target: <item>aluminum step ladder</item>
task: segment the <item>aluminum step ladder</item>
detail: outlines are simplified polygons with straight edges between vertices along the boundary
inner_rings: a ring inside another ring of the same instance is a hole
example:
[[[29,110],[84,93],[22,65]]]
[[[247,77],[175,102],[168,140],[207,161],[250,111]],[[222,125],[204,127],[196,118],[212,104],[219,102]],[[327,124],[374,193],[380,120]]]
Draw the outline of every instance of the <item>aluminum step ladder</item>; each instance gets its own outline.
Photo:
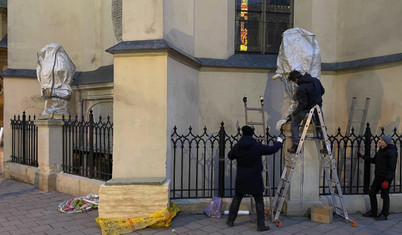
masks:
[[[258,126],[262,128],[262,135],[259,137],[254,137],[265,145],[267,144],[266,131],[265,117],[264,110],[264,98],[261,96],[259,97],[261,106],[257,108],[249,107],[247,105],[247,95],[244,95],[243,100],[245,111],[245,122],[247,126],[255,127]],[[265,156],[263,163],[264,168],[262,173],[265,174],[266,180],[266,185],[264,188],[269,195],[269,207],[266,206],[266,203],[264,203],[265,209],[265,213],[271,214],[271,220],[273,220],[273,215],[272,211],[273,208],[271,204],[272,200],[272,196],[270,180],[269,173],[268,156]],[[261,114],[261,121],[250,121],[248,113],[249,111],[260,112]],[[256,216],[254,200],[251,194],[250,196],[249,194],[251,203],[250,207],[250,213],[252,217],[253,223],[255,220],[255,214]]]
[[[324,151],[320,151],[321,159],[320,158],[321,165],[324,170],[326,179],[332,200],[332,205],[336,214],[341,216],[347,221],[351,222],[354,228],[356,226],[356,222],[349,218],[343,199],[343,195],[336,168],[336,162],[332,155],[330,143],[327,135],[326,128],[320,106],[316,105],[308,113],[307,122],[305,122],[303,132],[300,139],[298,147],[295,153],[290,155],[285,158],[285,166],[282,173],[272,205],[274,210],[274,220],[279,228],[282,224],[279,218],[280,213],[288,191],[290,183],[296,163],[300,156],[309,126],[313,119],[314,113],[316,111],[318,118],[315,123],[319,122],[322,138],[317,140],[324,142],[326,148]]]

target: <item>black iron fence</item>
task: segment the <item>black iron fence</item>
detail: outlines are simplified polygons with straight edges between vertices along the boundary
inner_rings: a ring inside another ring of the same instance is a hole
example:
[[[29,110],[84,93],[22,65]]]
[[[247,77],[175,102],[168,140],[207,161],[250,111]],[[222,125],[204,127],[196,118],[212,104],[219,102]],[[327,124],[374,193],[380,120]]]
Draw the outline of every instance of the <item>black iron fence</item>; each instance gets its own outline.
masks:
[[[19,114],[16,118],[15,114],[12,120],[11,118],[12,141],[11,160],[13,162],[36,167],[38,166],[38,127],[34,124],[35,118],[35,114],[31,119],[31,115],[28,115],[28,120],[25,111],[24,111],[21,117]]]
[[[226,156],[228,152],[239,139],[241,136],[239,128],[234,135],[230,135],[225,131],[224,123],[221,123],[220,131],[212,133],[208,133],[206,128],[199,134],[194,134],[191,126],[188,133],[184,135],[178,133],[176,126],[171,136],[172,146],[172,181],[170,199],[189,198],[209,198],[216,195],[223,197],[232,197],[234,193],[234,184],[236,172],[236,168],[235,161],[230,161]],[[329,136],[334,158],[337,163],[337,169],[342,189],[344,194],[360,194],[367,193],[374,174],[374,166],[364,162],[357,157],[357,151],[364,152],[366,156],[374,156],[379,138],[386,131],[382,129],[380,135],[372,135],[369,123],[367,124],[364,136],[357,136],[352,128],[351,134],[345,135],[341,135],[341,129],[334,135]],[[269,170],[269,174],[264,174],[264,182],[268,187],[268,180],[271,188],[270,192],[274,195],[279,182],[281,171],[282,173],[283,160],[282,156],[287,153],[281,151],[264,159],[263,163]],[[401,193],[402,166],[399,160],[395,178],[390,188],[390,193]],[[401,136],[397,134],[397,130],[395,128],[391,135],[398,149],[400,159],[402,150]],[[329,190],[325,180],[323,170],[321,170],[320,191],[320,195],[329,194]],[[277,136],[269,134],[269,129],[267,129],[267,138],[268,144],[273,144]],[[268,196],[269,190],[265,190],[264,196]]]
[[[201,134],[194,134],[191,127],[186,135],[178,134],[176,126],[171,136],[172,146],[172,184],[170,197],[174,199],[181,198],[209,198],[215,195],[222,197],[232,197],[234,193],[234,184],[236,172],[236,165],[226,157],[227,153],[240,138],[240,129],[233,135],[229,135],[225,130],[224,123],[221,123],[220,131],[209,133],[205,127]],[[64,119],[63,132],[63,161],[62,166],[64,172],[97,179],[108,180],[112,178],[113,152],[113,125],[108,117],[104,122],[100,116],[99,121],[95,122],[91,110],[88,121],[83,121],[68,119]],[[355,135],[353,128],[350,135],[342,135],[340,127],[335,135],[329,135],[334,158],[337,163],[338,175],[344,194],[360,194],[367,193],[371,182],[374,176],[374,166],[358,158],[357,152],[364,152],[366,156],[372,156],[376,153],[380,136],[386,134],[384,128],[379,135],[373,135],[369,124],[367,124],[364,136]],[[34,123],[35,117],[27,116],[24,111],[22,116],[18,115],[11,119],[12,139],[12,151],[11,156],[12,162],[34,166],[38,166],[38,128]],[[264,181],[267,187],[269,182],[271,194],[275,192],[282,171],[284,150],[281,151],[264,159],[264,166],[270,170],[264,176]],[[402,163],[398,160],[395,178],[390,187],[390,193],[402,193]],[[391,133],[386,133],[392,136],[394,143],[397,147],[400,159],[402,155],[402,139],[395,128]],[[329,194],[329,190],[324,177],[325,172],[321,171],[320,194]],[[277,137],[270,134],[268,128],[266,133],[268,144],[273,144]],[[269,190],[265,190],[264,195],[268,196]]]
[[[364,134],[360,136],[354,133],[354,128],[349,135],[341,135],[341,130],[339,127],[336,134],[329,136],[334,157],[336,159],[338,174],[343,191],[344,194],[364,194],[368,193],[370,185],[374,177],[374,165],[364,161],[358,157],[358,152],[364,153],[365,156],[373,157],[377,151],[378,147],[378,141],[382,135],[387,134],[391,136],[395,145],[398,149],[398,160],[395,178],[390,187],[390,193],[402,193],[402,166],[400,160],[402,156],[402,136],[399,135],[396,128],[390,133],[385,133],[385,129],[381,127],[381,132],[377,135],[373,135],[371,131],[370,124],[367,124]],[[321,194],[329,194],[329,190],[324,178],[322,178],[320,186],[320,190]]]
[[[62,168],[65,173],[73,174],[107,181],[112,178],[113,154],[113,125],[110,121],[110,116],[103,122],[101,116],[99,117],[99,121],[95,122],[94,119],[92,109],[90,112],[88,121],[79,121],[76,116],[74,120],[70,119],[63,119],[64,123],[63,128],[63,157]]]

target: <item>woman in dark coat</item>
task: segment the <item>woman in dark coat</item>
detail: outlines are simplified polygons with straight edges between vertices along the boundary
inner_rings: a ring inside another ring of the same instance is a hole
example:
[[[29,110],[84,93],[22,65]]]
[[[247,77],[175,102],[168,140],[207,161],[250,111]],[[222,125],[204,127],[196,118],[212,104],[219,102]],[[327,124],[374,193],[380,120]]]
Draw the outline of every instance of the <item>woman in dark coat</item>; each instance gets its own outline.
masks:
[[[237,216],[237,215],[241,201],[245,194],[253,195],[255,201],[257,214],[257,231],[264,231],[269,230],[269,226],[265,226],[264,206],[263,197],[264,185],[262,175],[263,166],[262,161],[262,156],[276,153],[276,152],[282,148],[282,140],[279,136],[276,143],[272,146],[264,145],[258,142],[253,138],[254,130],[248,126],[243,126],[242,131],[243,135],[228,154],[229,159],[237,161],[237,172],[235,186],[235,194],[230,207],[229,216],[227,222],[228,226],[232,227]]]

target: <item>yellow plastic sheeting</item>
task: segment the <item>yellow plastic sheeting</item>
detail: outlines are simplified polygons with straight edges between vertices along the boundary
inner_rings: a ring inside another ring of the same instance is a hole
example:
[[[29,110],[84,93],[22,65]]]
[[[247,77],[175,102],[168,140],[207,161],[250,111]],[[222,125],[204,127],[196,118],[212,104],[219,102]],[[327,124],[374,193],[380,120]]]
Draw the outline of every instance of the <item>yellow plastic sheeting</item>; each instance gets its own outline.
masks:
[[[148,227],[157,228],[170,227],[172,218],[181,210],[177,206],[170,202],[170,208],[165,209],[157,212],[149,217],[134,218],[118,219],[110,219],[96,218],[96,222],[100,225],[102,231],[102,235],[116,235],[130,233],[135,231],[141,229]]]

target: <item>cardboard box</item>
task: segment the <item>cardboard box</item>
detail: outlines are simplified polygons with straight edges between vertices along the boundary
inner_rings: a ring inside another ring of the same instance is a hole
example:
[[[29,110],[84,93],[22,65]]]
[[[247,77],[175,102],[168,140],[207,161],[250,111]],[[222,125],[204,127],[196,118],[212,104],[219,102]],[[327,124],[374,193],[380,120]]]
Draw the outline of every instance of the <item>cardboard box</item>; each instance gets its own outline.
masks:
[[[328,224],[332,222],[333,214],[333,208],[329,206],[325,206],[321,207],[313,207],[311,210],[311,220],[317,222],[323,223],[327,223]]]

